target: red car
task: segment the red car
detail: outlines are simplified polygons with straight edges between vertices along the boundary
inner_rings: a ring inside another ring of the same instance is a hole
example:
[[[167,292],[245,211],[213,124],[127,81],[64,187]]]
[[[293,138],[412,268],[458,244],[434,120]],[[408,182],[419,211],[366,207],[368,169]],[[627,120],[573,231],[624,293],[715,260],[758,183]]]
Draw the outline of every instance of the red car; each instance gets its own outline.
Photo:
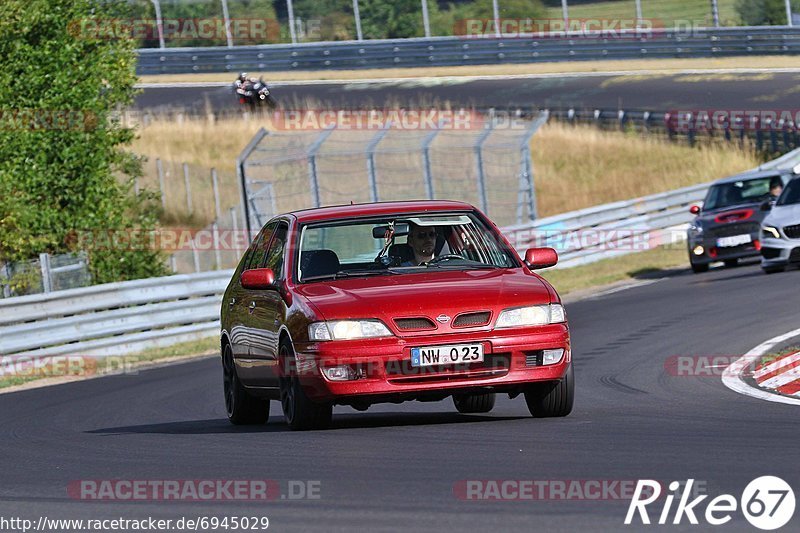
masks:
[[[533,417],[567,416],[572,409],[574,392],[569,330],[560,298],[550,284],[532,271],[557,264],[557,254],[552,248],[530,248],[523,262],[494,224],[470,204],[448,201],[409,201],[330,207],[298,211],[275,217],[265,225],[243,257],[225,292],[221,312],[221,346],[226,411],[233,424],[261,424],[268,420],[270,400],[280,400],[286,420],[291,429],[323,428],[331,423],[333,404],[344,404],[362,411],[379,402],[438,401],[451,397],[460,413],[488,413],[494,406],[496,393],[507,393],[512,398],[522,394]]]

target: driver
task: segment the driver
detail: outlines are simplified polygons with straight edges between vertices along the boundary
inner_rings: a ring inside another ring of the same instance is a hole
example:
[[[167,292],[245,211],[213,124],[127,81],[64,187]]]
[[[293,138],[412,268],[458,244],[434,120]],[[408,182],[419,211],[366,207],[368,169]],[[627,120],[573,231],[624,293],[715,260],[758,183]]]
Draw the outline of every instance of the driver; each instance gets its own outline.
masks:
[[[774,203],[780,195],[783,189],[783,183],[780,177],[773,177],[770,183],[769,196],[769,201]]]
[[[409,221],[408,244],[413,251],[414,256],[412,260],[408,260],[402,263],[401,266],[416,266],[431,261],[434,255],[436,242],[437,232],[435,226],[419,226]]]

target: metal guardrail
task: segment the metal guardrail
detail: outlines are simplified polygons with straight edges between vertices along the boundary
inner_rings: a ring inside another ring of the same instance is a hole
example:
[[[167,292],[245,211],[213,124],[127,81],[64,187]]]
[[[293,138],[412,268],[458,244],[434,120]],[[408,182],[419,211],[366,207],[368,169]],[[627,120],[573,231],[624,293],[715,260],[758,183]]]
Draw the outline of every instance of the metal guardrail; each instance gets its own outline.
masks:
[[[685,31],[667,30],[652,30],[648,32],[619,32],[612,36],[600,34],[566,34],[549,36],[488,38],[446,37],[267,45],[254,46],[148,49],[138,49],[137,75],[203,72],[233,72],[244,70],[288,71],[468,65],[614,59],[718,57],[735,55],[800,54],[800,27],[769,26],[763,27],[693,28]]]
[[[75,355],[118,355],[218,334],[219,324],[219,303],[223,292],[232,274],[232,269],[189,275],[181,275],[114,283],[0,300],[0,354],[32,356]]]

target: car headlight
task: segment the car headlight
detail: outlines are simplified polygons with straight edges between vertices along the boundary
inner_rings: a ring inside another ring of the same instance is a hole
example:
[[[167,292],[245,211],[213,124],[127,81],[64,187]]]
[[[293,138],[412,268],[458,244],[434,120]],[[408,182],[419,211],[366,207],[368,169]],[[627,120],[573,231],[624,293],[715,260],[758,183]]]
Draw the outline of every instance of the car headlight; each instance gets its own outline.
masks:
[[[565,313],[562,304],[550,304],[548,305],[543,305],[506,309],[501,312],[497,320],[496,328],[545,325],[565,322]]]
[[[777,239],[780,239],[780,235],[778,229],[772,226],[764,226],[761,228],[764,235],[765,236],[769,236],[773,237]]]
[[[309,339],[313,341],[345,340],[388,336],[392,335],[386,326],[381,322],[377,320],[342,320],[340,321],[316,322],[308,325]]]

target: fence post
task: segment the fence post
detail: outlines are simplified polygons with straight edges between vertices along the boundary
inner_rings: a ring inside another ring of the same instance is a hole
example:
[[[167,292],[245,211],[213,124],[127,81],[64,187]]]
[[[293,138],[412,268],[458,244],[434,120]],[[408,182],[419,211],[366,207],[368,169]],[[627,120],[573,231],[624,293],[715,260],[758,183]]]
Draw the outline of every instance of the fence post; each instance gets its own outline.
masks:
[[[241,198],[241,203],[245,224],[245,228],[247,231],[248,242],[249,244],[251,224],[248,202],[248,191],[245,167],[248,158],[261,142],[269,133],[262,127],[239,155],[236,160],[237,181]]]
[[[156,161],[157,172],[159,181],[159,185],[161,197],[162,211],[166,212],[165,188],[164,179],[164,175],[162,163],[160,158],[157,158]]]
[[[212,186],[214,198],[215,212],[215,220],[220,220],[221,218],[220,197],[219,194],[219,188],[217,172],[215,168],[211,168],[211,172]]]
[[[182,166],[186,193],[186,197],[188,213],[190,216],[193,214],[193,210],[191,190],[189,177],[189,173],[188,164],[184,162]]]
[[[517,213],[517,223],[522,223],[523,198],[527,198],[528,215],[530,220],[535,220],[538,216],[536,201],[533,171],[533,165],[530,150],[530,140],[537,130],[549,120],[549,111],[545,110],[531,124],[524,136],[520,144],[521,155],[519,187]]]
[[[426,191],[428,199],[435,199],[435,194],[431,172],[430,163],[430,145],[441,130],[441,122],[435,130],[430,133],[424,138],[422,143],[423,161],[423,168]]]
[[[237,256],[239,251],[238,242],[238,224],[235,207],[231,207],[230,210],[231,222],[231,226],[232,232],[234,237],[232,241],[232,247]],[[248,234],[248,243],[250,242],[250,238]]]
[[[170,264],[170,268],[173,273],[177,273],[177,265],[176,258],[174,254],[171,254],[169,260]]]
[[[477,171],[477,185],[480,205],[483,212],[488,215],[488,201],[486,192],[483,156],[483,145],[486,140],[493,130],[494,124],[492,119],[485,128],[476,141],[474,149],[475,151]]]
[[[387,121],[384,125],[369,142],[366,149],[367,157],[367,164],[368,176],[370,187],[370,198],[373,203],[379,201],[379,197],[377,185],[375,162],[375,152],[379,143],[384,137],[391,126],[391,122]]]
[[[199,257],[199,253],[197,249],[194,237],[192,237],[190,241],[190,245],[191,247],[194,266],[195,273],[201,272],[200,265]]]
[[[4,263],[2,267],[2,273],[4,280],[2,284],[3,292],[3,297],[7,298],[11,297],[11,288],[9,283],[11,276],[10,268],[8,263]]]
[[[323,131],[320,134],[309,148],[308,153],[308,165],[313,207],[321,207],[321,201],[316,163],[316,156],[319,149],[324,142],[335,129],[335,125],[327,128]]]
[[[48,293],[53,291],[52,283],[51,272],[50,258],[49,254],[45,253],[40,253],[39,255],[41,274],[42,276],[43,292]]]
[[[212,224],[212,234],[214,251],[215,259],[215,270],[221,270],[221,255],[219,247],[219,233],[218,224],[216,220]]]

